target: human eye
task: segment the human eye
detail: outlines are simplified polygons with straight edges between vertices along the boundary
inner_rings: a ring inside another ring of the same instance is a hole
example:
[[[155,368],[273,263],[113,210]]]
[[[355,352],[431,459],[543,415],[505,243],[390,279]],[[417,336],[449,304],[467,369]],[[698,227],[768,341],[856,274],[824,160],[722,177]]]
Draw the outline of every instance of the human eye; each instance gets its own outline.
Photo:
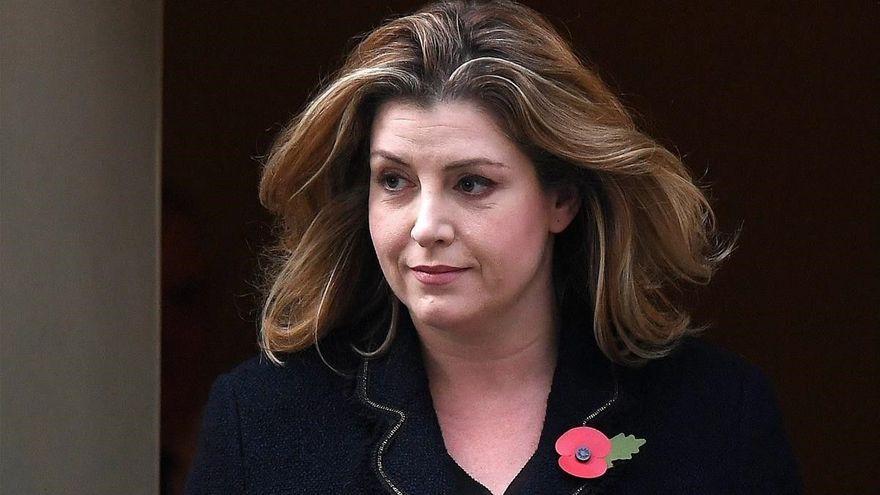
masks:
[[[488,178],[477,175],[466,175],[460,179],[456,185],[456,188],[469,195],[478,196],[486,194],[495,184],[495,182]]]
[[[393,172],[383,172],[377,175],[377,183],[387,191],[392,192],[400,192],[406,185],[407,180],[398,174]]]

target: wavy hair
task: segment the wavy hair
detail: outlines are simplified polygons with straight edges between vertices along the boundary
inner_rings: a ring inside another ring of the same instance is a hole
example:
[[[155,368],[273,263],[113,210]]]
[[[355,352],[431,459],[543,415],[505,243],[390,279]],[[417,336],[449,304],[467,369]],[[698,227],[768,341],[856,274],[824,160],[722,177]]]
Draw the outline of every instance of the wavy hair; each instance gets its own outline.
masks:
[[[281,219],[277,245],[269,250],[273,262],[266,274],[265,302],[261,317],[261,347],[271,360],[280,363],[278,355],[308,348],[332,333],[349,332],[351,345],[383,340],[367,357],[382,354],[393,340],[399,305],[383,277],[369,236],[367,216],[369,135],[372,119],[379,104],[400,97],[426,106],[449,100],[468,100],[488,110],[508,136],[532,159],[543,187],[574,187],[582,204],[575,220],[554,242],[553,281],[560,310],[591,321],[596,342],[610,361],[633,366],[667,354],[683,336],[703,329],[690,327],[691,317],[678,300],[684,285],[707,284],[718,264],[733,251],[734,239],[723,240],[716,230],[714,215],[702,188],[696,184],[679,158],[637,128],[627,110],[544,17],[528,7],[509,1],[443,1],[426,6],[412,15],[393,19],[365,35],[348,56],[343,66],[278,136],[266,160],[260,185],[260,202]]]

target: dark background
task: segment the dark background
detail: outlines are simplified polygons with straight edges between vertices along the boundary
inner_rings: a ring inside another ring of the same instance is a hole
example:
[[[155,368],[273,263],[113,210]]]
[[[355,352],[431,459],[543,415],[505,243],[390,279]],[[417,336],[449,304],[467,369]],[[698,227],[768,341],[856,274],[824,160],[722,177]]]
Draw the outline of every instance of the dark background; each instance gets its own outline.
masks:
[[[677,6],[642,3],[525,2],[545,14],[636,112],[643,128],[684,157],[692,172],[714,184],[712,194],[721,229],[729,233],[742,225],[740,248],[693,304],[697,321],[714,323],[706,337],[744,355],[771,376],[809,493],[868,493],[874,485],[877,447],[878,287],[877,157],[878,5],[871,2],[792,7],[769,2],[693,2]],[[319,82],[339,66],[353,36],[377,26],[384,18],[414,10],[421,2],[368,3],[283,1],[241,2],[166,2],[164,19],[162,367],[162,470],[165,493],[178,493],[193,454],[202,407],[214,376],[255,353],[259,296],[254,286],[259,251],[269,239],[271,220],[257,203],[259,160],[282,125],[303,107]]]

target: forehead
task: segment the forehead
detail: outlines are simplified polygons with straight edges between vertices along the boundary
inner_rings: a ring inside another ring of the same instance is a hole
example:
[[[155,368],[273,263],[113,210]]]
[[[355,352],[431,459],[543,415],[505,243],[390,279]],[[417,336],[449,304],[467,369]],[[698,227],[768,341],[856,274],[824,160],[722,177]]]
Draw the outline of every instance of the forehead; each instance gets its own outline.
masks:
[[[441,102],[426,107],[403,100],[391,100],[379,106],[373,121],[370,142],[372,151],[378,150],[389,151],[397,154],[422,155],[436,155],[446,157],[475,153],[490,154],[498,160],[520,158],[518,147],[498,127],[489,113],[476,104],[468,101]]]

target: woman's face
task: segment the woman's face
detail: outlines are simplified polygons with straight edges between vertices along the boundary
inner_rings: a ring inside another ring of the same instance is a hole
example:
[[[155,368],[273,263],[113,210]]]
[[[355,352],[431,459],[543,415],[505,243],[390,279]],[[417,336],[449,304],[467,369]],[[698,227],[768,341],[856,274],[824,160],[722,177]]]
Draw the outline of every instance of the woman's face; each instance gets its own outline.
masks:
[[[543,191],[531,161],[497,128],[489,116],[471,102],[443,102],[426,109],[397,99],[382,104],[373,121],[370,150],[369,226],[372,240],[383,274],[395,294],[409,310],[415,322],[442,328],[473,324],[553,302],[551,274],[553,234],[563,231],[576,213],[576,206],[557,200],[557,195]]]

